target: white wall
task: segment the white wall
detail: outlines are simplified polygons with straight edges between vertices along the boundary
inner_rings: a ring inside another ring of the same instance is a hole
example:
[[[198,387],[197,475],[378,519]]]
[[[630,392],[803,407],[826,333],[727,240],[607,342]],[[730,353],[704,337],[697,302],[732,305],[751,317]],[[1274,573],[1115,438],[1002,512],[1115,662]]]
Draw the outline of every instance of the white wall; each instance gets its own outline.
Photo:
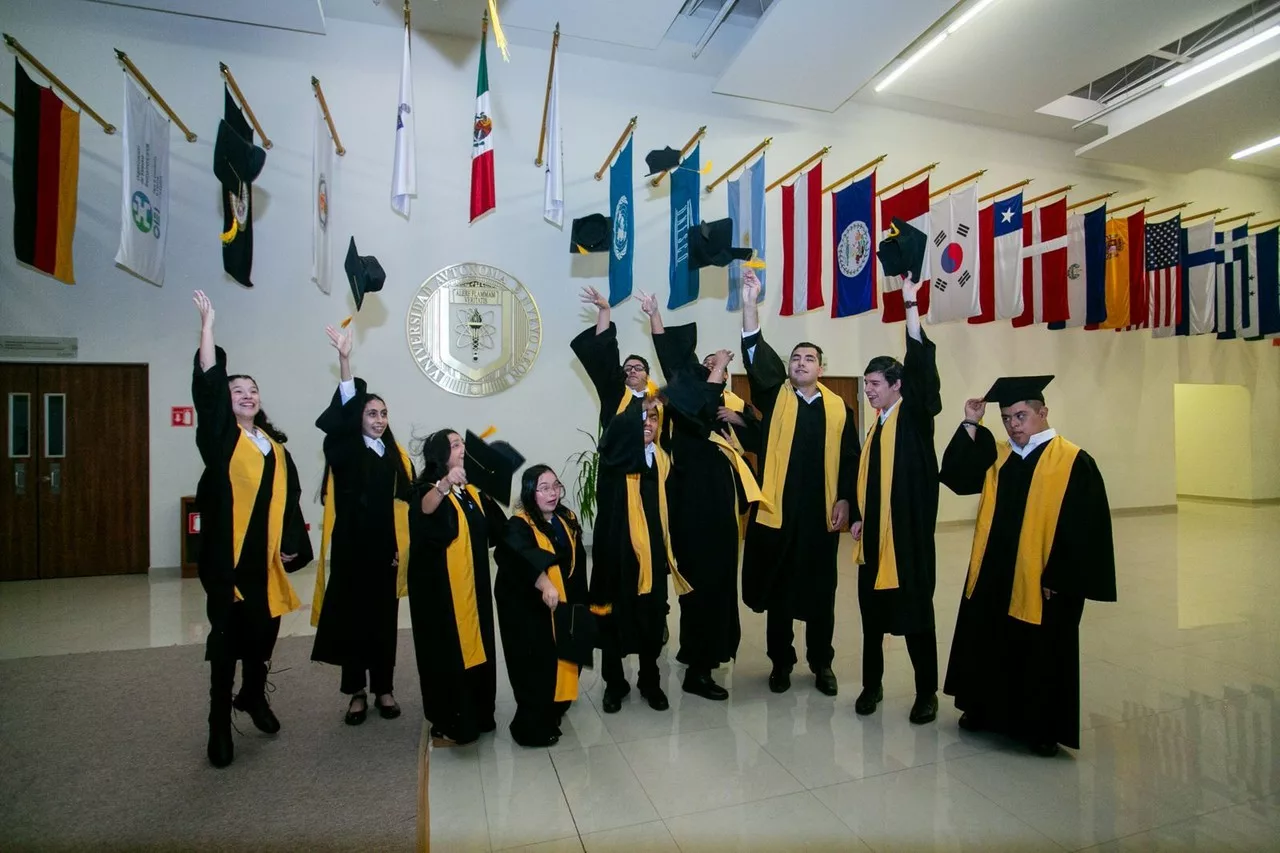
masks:
[[[311,74],[320,77],[348,153],[340,164],[331,220],[338,236],[355,232],[362,251],[377,255],[390,276],[384,293],[367,301],[357,323],[356,370],[388,397],[394,426],[402,438],[443,426],[482,427],[492,422],[533,460],[558,465],[584,441],[574,427],[591,429],[597,405],[566,344],[590,319],[576,298],[581,284],[605,285],[602,258],[572,259],[566,235],[541,221],[542,171],[533,167],[548,53],[520,46],[509,65],[490,52],[497,158],[498,211],[472,226],[467,223],[470,133],[478,43],[416,33],[414,55],[420,193],[408,223],[390,211],[389,192],[401,33],[388,28],[331,20],[327,37],[265,30],[70,0],[10,0],[0,8],[0,28],[13,34],[110,120],[119,122],[122,80],[110,48],[124,49],[200,136],[196,145],[172,137],[172,220],[166,285],[156,289],[113,266],[119,228],[120,142],[84,121],[74,289],[17,266],[9,249],[0,252],[0,333],[77,336],[83,361],[145,362],[151,365],[152,555],[154,565],[174,565],[178,558],[176,500],[192,490],[200,469],[191,431],[168,427],[168,408],[189,401],[189,366],[198,328],[190,291],[210,290],[218,311],[218,332],[235,368],[257,376],[267,411],[288,433],[309,494],[320,476],[320,435],[311,425],[336,380],[336,364],[322,328],[350,313],[350,298],[338,275],[333,295],[325,298],[309,281]],[[768,171],[776,176],[824,144],[835,145],[826,165],[831,178],[882,152],[892,153],[881,174],[886,182],[937,159],[939,182],[985,167],[987,189],[1032,176],[1041,190],[1071,181],[1077,198],[1114,188],[1122,199],[1143,191],[1169,203],[1190,199],[1235,210],[1280,208],[1280,184],[1219,172],[1177,176],[1075,160],[1069,145],[853,104],[832,115],[712,95],[710,79],[563,55],[561,69],[568,218],[607,208],[607,184],[591,178],[628,117],[638,113],[637,187],[648,148],[681,144],[698,125],[709,125],[702,156],[724,168],[766,135],[774,136]],[[984,391],[995,375],[1055,372],[1048,394],[1053,423],[1098,458],[1116,507],[1166,505],[1175,501],[1173,383],[1233,382],[1251,389],[1261,488],[1280,496],[1277,351],[1270,347],[1205,339],[1152,341],[1144,334],[1020,331],[1002,325],[936,327],[946,411],[939,421],[939,445],[945,443],[967,397]],[[522,280],[538,302],[544,326],[543,348],[533,371],[520,385],[495,397],[476,400],[453,397],[430,383],[410,360],[403,315],[417,286],[439,268],[470,259],[495,264]],[[211,169],[212,143],[223,104],[217,61],[228,62],[275,145],[256,187],[254,291],[242,290],[220,271],[220,203]],[[781,344],[807,337],[825,345],[834,374],[858,374],[870,357],[903,350],[901,326],[885,327],[873,315],[833,322],[824,311],[786,320],[776,316],[781,270],[778,193],[770,197],[770,299],[765,311],[768,334]],[[666,292],[668,206],[666,186],[638,193],[636,286]],[[724,311],[725,273],[704,271],[701,302],[668,315],[668,323],[699,321],[704,348],[736,344],[738,318]],[[638,309],[617,310],[624,348],[651,351]],[[943,494],[942,519],[972,516],[972,501]],[[723,189],[703,198],[704,219],[725,215]],[[0,161],[12,163],[12,134],[0,132]],[[13,208],[0,204],[0,235],[11,233]],[[0,98],[12,99],[8,72],[0,76]]]
[[[1252,459],[1254,452],[1251,431],[1245,427],[1251,420],[1251,402],[1248,390],[1242,386],[1180,383],[1174,386],[1176,478],[1177,493],[1181,495],[1249,500],[1254,498]]]

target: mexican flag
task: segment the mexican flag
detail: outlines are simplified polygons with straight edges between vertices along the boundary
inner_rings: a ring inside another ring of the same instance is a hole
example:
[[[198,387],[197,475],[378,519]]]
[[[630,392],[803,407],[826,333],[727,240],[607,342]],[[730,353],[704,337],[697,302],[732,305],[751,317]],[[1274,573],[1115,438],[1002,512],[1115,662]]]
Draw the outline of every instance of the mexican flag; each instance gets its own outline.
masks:
[[[490,116],[489,89],[486,54],[487,35],[482,40],[478,72],[476,105],[474,118],[470,202],[470,219],[473,223],[478,217],[496,206],[496,195],[494,177],[493,124]]]

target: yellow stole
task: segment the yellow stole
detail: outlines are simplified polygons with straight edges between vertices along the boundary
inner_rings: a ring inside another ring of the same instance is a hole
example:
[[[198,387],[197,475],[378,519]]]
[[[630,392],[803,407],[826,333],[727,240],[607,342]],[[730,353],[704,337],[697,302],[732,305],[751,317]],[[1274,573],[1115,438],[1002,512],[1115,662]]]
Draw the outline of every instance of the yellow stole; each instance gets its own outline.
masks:
[[[327,552],[336,518],[336,510],[334,504],[334,479],[331,469],[327,478],[322,523],[322,536],[310,620],[313,627],[318,626],[326,585],[325,572]],[[407,576],[409,545],[408,503],[397,498],[394,502],[395,532],[397,547],[397,597],[405,597],[408,591]],[[413,470],[407,451],[401,446],[397,445],[406,472]]]
[[[653,573],[650,539],[646,516],[641,496],[641,473],[626,474],[629,531],[631,543],[639,565],[637,593],[641,595],[649,593],[652,589]],[[658,476],[658,489],[659,509],[662,529],[667,535],[665,545],[668,564],[677,593],[682,596],[693,589],[679,572],[676,560],[671,550],[669,532],[669,522],[666,484],[670,469],[670,456],[655,442],[655,464]]]
[[[1017,552],[1009,615],[1021,621],[1041,625],[1043,599],[1040,580],[1053,544],[1059,515],[1073,465],[1080,448],[1063,438],[1056,437],[1048,442],[1034,470],[1023,518]],[[981,496],[964,597],[970,598],[976,585],[994,517],[999,470],[1012,454],[1011,447],[1007,443],[999,445],[997,461],[987,471]]]
[[[458,518],[458,535],[446,548],[446,561],[456,626],[465,670],[487,662],[480,625],[475,583],[474,558],[470,537],[469,524],[462,503],[451,489],[446,498],[452,502]],[[479,492],[474,485],[467,484],[466,488],[477,506],[483,507]]]
[[[874,588],[878,590],[897,589],[899,585],[890,505],[892,480],[895,459],[897,418],[902,404],[900,399],[882,425],[876,418],[866,444],[869,449],[876,431],[880,431],[880,456],[879,511],[878,525],[879,537],[878,569]],[[860,457],[857,484],[857,499],[860,516],[865,519],[866,495],[870,453],[864,451]],[[855,541],[855,562],[860,565],[866,562],[863,546],[865,535],[865,529],[862,537]]]
[[[791,383],[787,380],[780,389],[770,423],[767,441],[767,460],[764,468],[762,491],[765,500],[757,513],[756,522],[767,527],[778,529],[782,527],[782,495],[785,484],[799,407],[799,400]],[[836,502],[836,494],[840,445],[846,418],[845,406],[841,398],[819,382],[817,388],[821,394],[825,413],[824,468],[825,499],[828,510],[827,525],[829,531],[834,530],[830,522],[829,512]]]
[[[557,666],[554,702],[572,701],[578,698],[579,678],[579,666],[573,662],[557,659]],[[522,510],[514,514],[526,522],[534,534],[535,540],[540,549],[554,555],[556,551],[549,537],[536,526],[528,514]],[[568,603],[566,591],[561,570],[558,565],[552,565],[546,571],[547,576],[557,591],[562,605]],[[566,525],[565,532],[570,544],[570,555],[569,576],[571,577],[575,569],[577,552],[575,538]],[[549,613],[554,638],[555,632],[555,624],[553,616]]]
[[[742,456],[741,445],[735,440],[731,442],[718,432],[712,431],[709,435],[710,441],[719,447],[722,453],[727,457],[734,468],[741,485],[748,505],[756,502],[763,508],[772,508],[772,504],[766,500],[750,467]],[[746,523],[746,509],[739,504],[737,491],[735,488],[735,511],[739,519],[739,538],[745,537]]]
[[[630,387],[624,385],[623,393],[615,414],[620,415],[627,409],[635,395]],[[645,391],[645,397],[651,397],[657,394],[658,389],[655,383],[649,379]]]
[[[287,497],[287,462],[284,449],[278,442],[263,433],[270,443],[275,462],[267,524],[267,594],[270,616],[276,617],[299,608],[301,604],[286,574],[280,552]],[[265,456],[242,428],[228,468],[232,494],[233,536],[233,565],[238,566],[243,546],[265,468]],[[237,587],[234,592],[236,601],[244,599]]]

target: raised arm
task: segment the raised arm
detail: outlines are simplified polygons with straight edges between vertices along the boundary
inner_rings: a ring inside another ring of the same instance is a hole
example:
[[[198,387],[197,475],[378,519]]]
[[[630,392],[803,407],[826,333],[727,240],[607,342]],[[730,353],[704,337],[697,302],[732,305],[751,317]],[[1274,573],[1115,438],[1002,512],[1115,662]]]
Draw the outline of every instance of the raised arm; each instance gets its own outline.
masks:
[[[196,291],[193,299],[201,315],[201,328],[199,346],[194,358],[192,382],[192,398],[196,414],[196,443],[207,465],[226,450],[227,437],[237,429],[231,406],[226,369],[226,353],[214,342],[214,310],[208,297],[201,291]]]
[[[216,347],[214,335],[214,324],[215,312],[210,300],[203,291],[198,290],[193,293],[193,300],[197,307],[201,317],[201,328],[199,342],[199,363],[201,370],[208,371],[216,362]]]
[[[767,416],[771,412],[779,392],[788,375],[786,365],[772,348],[764,341],[760,328],[756,303],[761,286],[753,271],[747,268],[744,272],[741,295],[743,300],[743,327],[742,352],[750,386],[752,403]]]
[[[356,437],[361,433],[363,413],[353,400],[363,400],[367,386],[364,380],[352,376],[350,361],[352,349],[352,336],[350,331],[344,333],[332,326],[327,326],[326,332],[331,344],[339,352],[340,382],[333,396],[329,406],[316,421],[316,426],[330,437]],[[330,450],[331,442],[326,438],[325,447],[327,457]]]
[[[940,390],[940,379],[936,363],[936,346],[922,330],[915,301],[920,285],[913,283],[908,279],[903,281],[904,301],[910,305],[906,309],[907,322],[906,349],[903,365],[902,391],[904,412],[921,421],[932,421],[942,410]]]
[[[985,411],[986,404],[984,400],[974,398],[965,403],[965,420],[957,430],[944,452],[939,473],[940,482],[960,496],[981,493],[987,471],[997,460],[996,442],[991,432],[977,423]]]
[[[588,286],[583,288],[581,298],[582,302],[593,305],[597,307],[597,319],[595,328],[597,336],[603,333],[611,326],[611,308],[607,299],[596,288]]]

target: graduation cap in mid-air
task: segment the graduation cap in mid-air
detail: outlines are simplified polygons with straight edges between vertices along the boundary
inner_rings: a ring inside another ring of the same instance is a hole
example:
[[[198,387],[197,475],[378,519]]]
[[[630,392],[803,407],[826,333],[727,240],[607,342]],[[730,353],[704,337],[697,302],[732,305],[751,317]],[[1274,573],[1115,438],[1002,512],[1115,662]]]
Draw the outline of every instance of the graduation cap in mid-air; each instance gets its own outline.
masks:
[[[381,291],[385,281],[385,273],[379,261],[373,256],[362,256],[358,255],[354,237],[351,237],[344,265],[358,312],[361,308],[364,296],[368,293]]]
[[[525,456],[505,441],[486,442],[484,438],[468,430],[465,436],[465,452],[464,469],[469,483],[476,486],[495,500],[508,507],[511,503],[512,481],[515,472],[525,463]]]
[[[220,122],[214,150],[214,173],[223,187],[229,192],[238,193],[243,184],[251,184],[260,174],[265,164],[266,156],[265,150],[249,141],[235,131],[224,118]]]
[[[677,168],[681,161],[681,152],[676,149],[668,146],[664,148],[651,151],[645,156],[645,161],[650,170],[646,176],[651,176]]]
[[[703,222],[689,229],[688,237],[689,259],[690,267],[696,269],[708,266],[726,266],[736,260],[749,261],[754,255],[753,249],[731,246],[733,234],[733,223],[731,219],[726,218],[709,222]]]
[[[879,243],[878,255],[882,270],[887,277],[902,276],[910,277],[913,282],[919,283],[926,249],[926,237],[924,233],[907,222],[895,217],[891,222],[891,229],[889,235]]]
[[[666,386],[659,389],[659,397],[684,418],[705,428],[711,425],[710,420],[714,420],[713,413],[708,412],[709,403],[706,391],[706,383],[692,371],[680,371]]]
[[[1044,402],[1043,390],[1055,377],[1050,375],[1006,377],[998,378],[984,397],[985,401],[997,403],[1001,408],[1007,408],[1023,401],[1035,401]]]
[[[574,219],[571,226],[570,254],[579,253],[583,254],[608,251],[611,247],[612,229],[612,219],[598,212],[584,217]]]

